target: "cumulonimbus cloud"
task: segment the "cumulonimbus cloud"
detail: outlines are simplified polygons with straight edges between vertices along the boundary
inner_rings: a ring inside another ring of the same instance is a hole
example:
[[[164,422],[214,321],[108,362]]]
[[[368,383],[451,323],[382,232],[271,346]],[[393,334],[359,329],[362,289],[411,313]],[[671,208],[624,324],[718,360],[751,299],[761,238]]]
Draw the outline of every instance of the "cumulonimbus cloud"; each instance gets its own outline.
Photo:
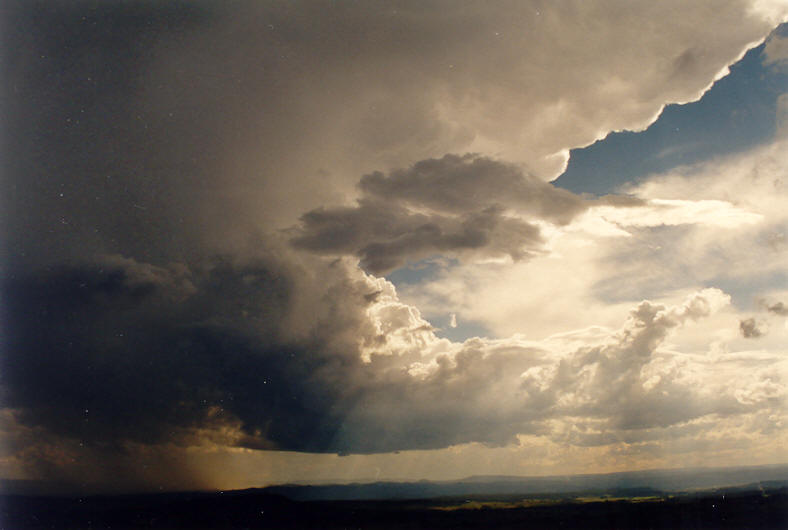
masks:
[[[551,424],[568,415],[586,415],[606,435],[678,424],[704,415],[766,409],[784,396],[779,377],[742,381],[739,389],[699,395],[679,360],[657,358],[668,332],[706,313],[720,293],[701,293],[679,308],[640,304],[627,324],[601,341],[562,350],[545,343],[484,339],[457,344],[438,338],[417,309],[399,301],[390,283],[367,275],[341,256],[354,255],[369,272],[384,272],[433,254],[521,259],[543,250],[541,224],[563,225],[588,208],[588,201],[544,183],[562,171],[568,148],[588,144],[611,130],[644,128],[667,102],[695,99],[726,66],[779,21],[783,11],[767,17],[745,1],[716,4],[713,18],[703,2],[664,2],[622,6],[579,1],[562,3],[387,5],[238,3],[236,11],[217,5],[166,6],[105,4],[88,11],[80,4],[9,3],[15,21],[2,36],[9,54],[8,158],[2,220],[7,240],[3,284],[2,398],[6,416],[18,425],[20,459],[47,467],[70,466],[70,449],[85,446],[99,454],[98,467],[140,448],[203,443],[322,452],[370,452],[439,447],[472,441],[501,446],[523,431],[556,436]],[[301,216],[288,247],[259,235],[291,226]],[[376,168],[405,166],[422,159],[408,169],[357,176]],[[133,459],[126,458],[121,473],[134,474]],[[339,209],[343,198],[359,201]],[[609,198],[611,206],[633,202]],[[482,155],[446,155],[471,150]]]
[[[596,343],[566,353],[546,343],[477,339],[459,345],[437,337],[418,311],[399,302],[391,283],[365,275],[347,263],[320,260],[309,264],[317,276],[298,274],[271,257],[244,262],[216,258],[192,269],[181,266],[157,267],[118,257],[109,257],[100,262],[6,284],[9,330],[3,362],[5,402],[21,425],[42,427],[51,435],[103,448],[132,444],[195,443],[195,437],[219,437],[229,445],[317,452],[370,453],[419,448],[440,448],[469,441],[504,446],[521,433],[548,434],[550,421],[579,416],[599,420],[607,431],[659,428],[711,414],[736,414],[766,405],[760,398],[744,405],[730,391],[712,398],[666,373],[647,380],[643,377],[670,330],[706,316],[725,304],[728,297],[713,289],[690,296],[682,306],[666,307],[644,302],[635,308],[626,324]]]

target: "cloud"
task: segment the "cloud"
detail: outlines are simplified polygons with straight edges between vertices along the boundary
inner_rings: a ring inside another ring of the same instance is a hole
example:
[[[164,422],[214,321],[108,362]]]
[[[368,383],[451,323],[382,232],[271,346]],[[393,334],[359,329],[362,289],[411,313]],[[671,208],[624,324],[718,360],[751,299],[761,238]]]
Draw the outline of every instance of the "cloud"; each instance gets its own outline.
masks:
[[[360,364],[356,342],[342,333],[364,328],[354,324],[363,309],[368,286],[331,282],[331,288],[341,291],[345,297],[326,300],[327,307],[315,306],[312,291],[308,318],[303,312],[300,290],[310,285],[307,281],[294,282],[295,266],[264,258],[242,262],[218,258],[177,274],[189,277],[188,286],[163,275],[164,281],[139,281],[139,270],[158,269],[129,259],[116,258],[6,283],[5,320],[10,331],[3,360],[7,407],[19,410],[19,420],[28,425],[43,425],[52,433],[102,445],[129,442],[151,444],[169,442],[173,432],[198,428],[215,415],[215,421],[240,417],[248,435],[265,430],[256,437],[273,446],[280,445],[300,450],[320,449],[325,442],[319,431],[336,422],[327,407],[338,398],[328,381],[318,382],[320,373],[333,363]],[[342,275],[330,266],[323,273],[323,279]],[[280,418],[273,427],[266,427],[274,416]],[[304,319],[309,318],[309,329],[303,329]]]
[[[304,213],[298,226],[288,230],[293,247],[327,255],[356,255],[365,270],[374,274],[384,274],[407,264],[436,256],[482,260],[508,259],[517,262],[548,251],[541,231],[549,225],[564,226],[589,208],[599,208],[613,216],[643,222],[646,202],[635,197],[620,195],[607,195],[597,198],[584,198],[528,175],[515,165],[472,154],[461,155],[447,154],[441,158],[423,160],[406,169],[393,170],[389,175],[377,172],[363,176],[358,185],[361,195],[354,206],[324,207]],[[753,216],[735,210],[727,216],[752,223]],[[686,209],[716,209],[705,205],[681,205]],[[717,210],[724,210],[727,205],[721,202]],[[617,213],[631,209],[634,213]]]
[[[784,70],[788,69],[788,37],[776,34],[767,40],[764,51],[765,57],[764,64],[769,65],[777,69]]]
[[[418,307],[427,318],[438,318],[451,308],[461,322],[479,322],[494,337],[505,337],[520,333],[536,338],[592,326],[614,327],[626,315],[630,304],[645,297],[673,304],[689,290],[716,285],[732,295],[735,307],[751,310],[754,293],[773,302],[782,299],[788,247],[784,237],[788,225],[784,205],[787,195],[785,174],[787,146],[781,137],[772,142],[738,154],[676,169],[667,174],[653,175],[639,184],[622,190],[628,195],[610,197],[631,197],[635,202],[627,207],[592,202],[567,225],[539,224],[544,239],[541,253],[521,262],[480,263],[469,260],[442,268],[421,282],[398,286],[401,300]],[[719,327],[738,333],[738,320],[749,317],[743,314]],[[775,325],[768,336],[776,341]]]
[[[770,312],[780,316],[788,316],[788,307],[782,302],[777,302],[770,305],[766,305],[766,309]]]
[[[109,476],[89,469],[102,463],[115,471],[114,484],[150,484],[156,473],[135,473],[130,464],[138,453],[151,462],[182,454],[185,448],[234,448],[366,454],[480,443],[493,448],[517,443],[519,435],[537,436],[580,447],[674,436],[666,429],[706,417],[753,414],[770,408],[785,393],[781,371],[761,370],[775,375],[766,381],[756,372],[731,383],[720,366],[668,349],[667,338],[682,327],[708,319],[727,305],[729,297],[715,288],[699,291],[673,307],[646,301],[635,305],[622,327],[532,341],[519,337],[452,342],[439,338],[417,309],[400,301],[391,283],[365,274],[348,261],[309,258],[271,247],[253,259],[216,257],[191,266],[157,266],[111,255],[81,265],[10,280],[4,283],[6,338],[3,372],[4,405],[12,416],[11,431],[22,437],[14,454],[21,468],[44,477],[73,479],[81,474],[105,481]],[[588,426],[581,433],[566,429],[579,422]],[[195,481],[186,467],[176,476]]]
[[[633,205],[627,208],[616,208],[608,206],[598,207],[589,217],[593,220],[600,218],[609,223],[623,227],[649,227],[687,225],[711,225],[726,228],[733,228],[758,223],[763,220],[763,216],[737,207],[729,202],[716,200],[682,200],[652,199],[637,205]]]
[[[245,2],[226,7],[201,3],[129,6],[112,3],[90,11],[84,5],[9,3],[9,18],[20,21],[2,35],[14,66],[9,71],[9,138],[7,176],[13,193],[4,198],[2,214],[12,252],[8,264],[23,269],[101,252],[128,255],[153,262],[188,262],[205,252],[231,252],[246,242],[248,234],[291,226],[302,212],[355,199],[357,176],[378,168],[403,167],[420,160],[469,151],[515,163],[542,180],[553,179],[562,171],[568,149],[591,143],[613,130],[640,129],[652,121],[666,102],[695,100],[717,74],[776,24],[774,14],[742,2],[713,3],[714,18],[705,2],[664,2],[639,6],[574,2],[551,4],[536,1],[505,5],[439,3],[386,6],[378,4],[342,5],[296,2],[283,6]]]
[[[772,142],[737,156],[725,157],[703,164],[678,169],[666,175],[655,176],[627,191],[642,199],[651,201],[655,199],[691,201],[698,204],[725,201],[729,206],[705,212],[697,211],[699,223],[689,226],[642,231],[632,240],[617,239],[621,246],[615,253],[620,258],[614,260],[624,266],[618,272],[631,280],[630,286],[642,282],[645,289],[652,293],[655,289],[675,289],[678,281],[696,285],[701,282],[714,285],[746,285],[759,277],[759,290],[775,288],[780,281],[787,248],[781,241],[788,218],[780,205],[788,192],[785,185],[785,140],[778,137]],[[627,267],[642,259],[648,259],[655,274],[651,276]],[[633,260],[635,253],[641,257]]]
[[[410,261],[418,261],[436,254],[451,256],[494,257],[508,256],[515,262],[541,250],[542,239],[539,228],[532,220],[564,224],[586,207],[585,202],[577,196],[523,173],[515,166],[473,155],[446,155],[442,158],[421,161],[404,170],[397,170],[388,175],[378,172],[364,176],[358,184],[362,194],[355,207],[322,208],[305,213],[291,240],[294,247],[331,255],[353,254],[360,258],[362,267],[378,275],[400,267]]]
[[[552,186],[531,175],[525,174],[516,166],[476,155],[469,154],[464,156],[446,155],[439,159],[422,160],[409,168],[392,171],[389,175],[378,172],[363,176],[359,183],[359,188],[364,195],[382,199],[399,201],[411,207],[431,209],[453,213],[465,213],[485,206],[500,205],[513,209],[519,214],[532,216],[559,224],[565,224],[584,208],[583,201],[571,192]]]
[[[739,328],[741,335],[745,338],[758,338],[762,336],[766,333],[766,329],[764,327],[764,323],[757,322],[754,318],[749,318],[740,321]]]
[[[738,389],[724,389],[726,376],[711,364],[683,354],[672,354],[663,350],[667,336],[681,326],[706,318],[726,305],[729,297],[713,288],[690,296],[680,305],[668,307],[644,301],[632,310],[625,325],[565,354],[560,341],[541,341],[473,339],[411,365],[411,377],[391,372],[365,391],[364,398],[350,408],[336,440],[362,453],[410,448],[435,448],[474,441],[497,447],[514,443],[518,434],[544,436],[579,445],[591,443],[589,438],[566,440],[562,433],[571,423],[586,422],[602,437],[596,443],[612,444],[623,438],[633,442],[674,435],[661,430],[705,417],[739,415],[774,406],[770,395],[756,393],[759,382],[742,381]],[[784,388],[778,378],[774,391]],[[431,350],[425,346],[422,355]]]

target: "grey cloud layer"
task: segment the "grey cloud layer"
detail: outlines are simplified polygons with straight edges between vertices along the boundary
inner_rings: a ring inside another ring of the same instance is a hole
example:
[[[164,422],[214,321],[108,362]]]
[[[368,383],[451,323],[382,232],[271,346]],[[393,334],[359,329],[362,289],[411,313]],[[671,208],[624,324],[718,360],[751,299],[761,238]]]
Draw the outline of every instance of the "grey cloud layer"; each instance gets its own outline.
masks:
[[[358,185],[362,195],[356,206],[314,210],[302,215],[300,226],[292,240],[293,246],[325,254],[353,254],[359,257],[364,268],[374,274],[385,273],[406,263],[438,254],[454,255],[471,254],[496,257],[507,256],[519,260],[540,249],[542,240],[538,226],[528,221],[534,219],[564,224],[588,206],[577,196],[523,173],[515,166],[472,155],[447,155],[441,158],[420,161],[408,169],[396,170],[387,175],[378,172],[364,176]]]
[[[488,205],[500,205],[513,209],[518,213],[545,219],[555,223],[565,223],[585,208],[580,198],[565,190],[552,186],[537,178],[526,174],[516,166],[473,155],[458,156],[447,155],[440,159],[423,160],[404,170],[395,170],[388,175],[378,172],[364,176],[359,183],[360,190],[366,195],[388,200],[400,201],[411,206],[428,208],[451,213],[466,213]]]
[[[4,178],[9,184],[0,213],[8,242],[8,264],[23,268],[98,252],[121,253],[156,262],[189,260],[206,249],[226,251],[252,231],[291,226],[302,212],[342,201],[343,194],[352,194],[357,176],[379,168],[400,167],[450,152],[472,151],[531,165],[538,177],[554,177],[564,161],[555,152],[591,142],[609,130],[644,126],[666,102],[692,98],[747,44],[763,36],[774,22],[757,15],[745,1],[717,2],[601,3],[536,1],[506,3],[287,3],[236,2],[231,9],[215,2],[106,4],[9,2],[3,40],[8,129]]]

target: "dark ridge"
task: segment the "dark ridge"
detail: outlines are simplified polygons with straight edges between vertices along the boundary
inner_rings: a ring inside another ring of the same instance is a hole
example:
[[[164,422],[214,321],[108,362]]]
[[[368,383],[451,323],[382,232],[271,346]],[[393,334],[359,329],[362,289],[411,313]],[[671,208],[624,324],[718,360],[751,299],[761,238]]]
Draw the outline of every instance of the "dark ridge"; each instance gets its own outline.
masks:
[[[654,491],[633,491],[600,497],[582,491],[573,496],[508,497],[504,496],[469,499],[460,497],[428,500],[346,501],[294,501],[281,496],[250,490],[228,493],[197,493],[103,496],[64,498],[11,495],[0,497],[0,527],[18,530],[51,528],[56,529],[110,528],[118,530],[143,529],[273,528],[326,529],[355,528],[373,529],[418,528],[540,528],[731,529],[736,528],[769,529],[788,528],[788,487],[755,484],[747,487],[678,494],[658,494]]]

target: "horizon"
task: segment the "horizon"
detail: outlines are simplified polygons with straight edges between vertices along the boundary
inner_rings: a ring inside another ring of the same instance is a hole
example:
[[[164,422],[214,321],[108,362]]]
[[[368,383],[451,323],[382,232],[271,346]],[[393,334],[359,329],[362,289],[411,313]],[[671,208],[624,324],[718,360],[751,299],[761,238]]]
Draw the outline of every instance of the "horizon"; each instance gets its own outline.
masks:
[[[388,485],[415,485],[424,484],[441,485],[462,484],[474,480],[481,484],[503,480],[507,482],[534,479],[563,479],[605,477],[621,475],[637,475],[662,474],[693,475],[707,473],[723,473],[788,468],[788,462],[772,464],[715,467],[669,468],[652,468],[599,473],[582,473],[563,475],[474,475],[457,478],[436,480],[427,478],[403,480],[371,479],[357,479],[346,481],[292,482],[274,483],[230,489],[163,489],[155,491],[147,490],[126,490],[106,491],[106,484],[82,484],[77,489],[75,484],[45,484],[33,479],[0,479],[0,495],[14,495],[56,497],[75,497],[126,496],[143,495],[147,494],[232,493],[261,490],[278,490],[278,488],[311,488]],[[686,491],[743,486],[775,479],[763,479],[737,481],[733,479],[717,483],[712,486],[702,487],[665,489],[659,491]],[[644,483],[636,486],[620,486],[629,488],[644,487],[651,487],[658,491],[653,482],[649,485]],[[557,493],[561,491],[554,489],[539,490],[543,493]],[[788,473],[778,479],[788,482]],[[598,486],[585,489],[592,490],[606,489]]]

